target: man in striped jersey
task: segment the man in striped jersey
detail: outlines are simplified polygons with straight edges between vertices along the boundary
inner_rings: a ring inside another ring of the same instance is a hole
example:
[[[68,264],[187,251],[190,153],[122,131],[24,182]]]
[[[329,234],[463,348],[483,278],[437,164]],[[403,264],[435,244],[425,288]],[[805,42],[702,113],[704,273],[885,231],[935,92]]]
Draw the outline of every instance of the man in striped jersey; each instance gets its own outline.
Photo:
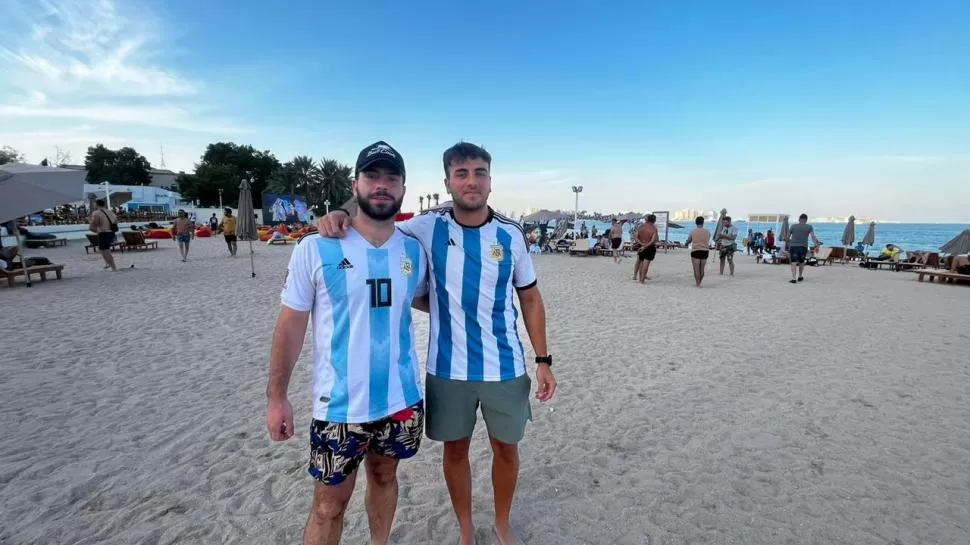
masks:
[[[516,292],[521,305],[525,324],[536,354],[537,399],[544,402],[554,397],[556,385],[547,348],[544,306],[522,229],[516,222],[493,212],[486,204],[490,193],[490,153],[470,143],[459,143],[444,152],[445,187],[454,200],[452,209],[416,217],[400,225],[401,230],[417,238],[430,256],[431,278],[430,302],[431,328],[426,382],[427,394],[427,437],[444,442],[444,474],[460,528],[462,545],[474,544],[471,502],[471,476],[468,453],[479,406],[488,431],[493,454],[492,474],[495,509],[494,533],[502,545],[515,543],[508,522],[517,480],[519,464],[517,443],[524,437],[526,421],[532,419],[529,397],[531,386],[516,323],[518,315],[512,292]],[[322,235],[341,237],[353,223],[345,209],[321,218],[318,226]],[[353,208],[353,200],[343,208]]]
[[[366,504],[372,544],[386,544],[396,508],[398,490],[396,476],[398,461],[415,455],[420,444],[424,410],[410,308],[414,299],[427,295],[428,261],[417,240],[396,230],[394,220],[404,197],[405,168],[400,154],[382,141],[365,148],[358,158],[353,189],[360,206],[360,214],[345,238],[336,241],[313,234],[303,237],[292,253],[281,297],[282,306],[274,334],[268,388],[267,428],[273,441],[288,440],[293,434],[293,414],[287,395],[289,379],[302,348],[309,316],[313,314],[313,419],[311,424],[309,472],[317,481],[311,513],[303,536],[304,545],[336,545],[340,540],[345,510],[353,491],[358,467],[364,461],[367,474]]]

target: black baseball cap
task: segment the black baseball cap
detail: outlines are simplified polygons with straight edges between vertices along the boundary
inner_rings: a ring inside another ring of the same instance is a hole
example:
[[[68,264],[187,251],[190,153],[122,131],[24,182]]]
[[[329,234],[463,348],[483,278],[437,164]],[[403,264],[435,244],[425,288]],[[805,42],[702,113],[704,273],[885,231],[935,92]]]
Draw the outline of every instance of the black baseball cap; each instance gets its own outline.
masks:
[[[378,141],[364,148],[359,154],[356,162],[355,171],[355,177],[362,171],[381,163],[397,171],[404,177],[406,173],[403,158],[399,152],[383,141]]]

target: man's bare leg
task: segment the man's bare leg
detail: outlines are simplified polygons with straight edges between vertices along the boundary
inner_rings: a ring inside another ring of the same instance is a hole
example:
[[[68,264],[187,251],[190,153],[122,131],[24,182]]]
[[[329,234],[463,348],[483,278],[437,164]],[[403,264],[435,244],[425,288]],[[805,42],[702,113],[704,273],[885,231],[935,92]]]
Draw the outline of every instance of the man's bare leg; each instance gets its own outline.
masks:
[[[444,443],[443,464],[445,478],[451,500],[459,525],[461,539],[459,545],[474,545],[474,527],[472,515],[472,499],[471,495],[472,483],[469,458],[470,437]]]
[[[640,267],[642,260],[641,260],[638,255],[637,257],[634,261],[633,276],[633,280],[638,280],[638,276]]]
[[[116,264],[110,249],[106,250],[102,250],[101,253],[104,260],[108,268],[109,268],[113,271],[117,271]]]
[[[726,263],[726,256],[722,255],[721,255],[719,259],[719,263],[720,265],[719,272],[721,276],[722,274],[723,276]]]
[[[644,281],[650,279],[647,275],[651,262],[652,261],[646,260],[642,260],[639,272],[639,282],[642,284],[646,282]]]
[[[730,272],[730,276],[733,276],[735,271],[735,266],[733,258],[733,253],[728,255],[728,260],[729,268]]]
[[[499,545],[504,545],[512,543],[510,529],[510,513],[516,487],[519,468],[518,448],[516,444],[507,444],[490,437],[493,454],[492,467],[492,477],[495,512],[495,531],[499,540]]]
[[[365,463],[367,475],[367,487],[365,501],[369,524],[371,540],[371,545],[386,545],[388,540],[396,510],[398,495],[398,486],[397,475],[398,459],[372,454],[368,454],[365,459]]]
[[[798,273],[799,278],[803,278],[804,276],[805,263],[801,261],[798,265],[799,272]]]
[[[796,281],[797,271],[798,264],[794,261],[790,259],[790,265],[792,276],[792,282]]]
[[[303,538],[303,545],[339,545],[343,527],[345,511],[354,490],[357,471],[355,470],[344,482],[336,486],[329,486],[319,482],[315,482],[314,497],[313,502]]]
[[[702,278],[701,267],[701,260],[695,258],[691,258],[694,278],[696,286],[700,288]]]

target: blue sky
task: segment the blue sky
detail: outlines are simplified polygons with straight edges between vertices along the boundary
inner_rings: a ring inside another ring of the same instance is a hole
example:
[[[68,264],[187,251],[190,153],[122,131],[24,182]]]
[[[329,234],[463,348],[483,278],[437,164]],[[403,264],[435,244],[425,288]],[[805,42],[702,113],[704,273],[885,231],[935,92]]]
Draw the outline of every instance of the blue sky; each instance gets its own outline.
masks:
[[[441,151],[460,139],[482,144],[493,153],[494,206],[507,212],[534,206],[572,208],[571,185],[584,185],[580,208],[605,211],[727,207],[734,215],[769,212],[872,216],[887,220],[966,221],[970,207],[970,3],[926,1],[700,2],[285,2],[200,0],[0,0],[0,74],[0,124],[0,144],[15,146],[36,162],[62,148],[80,163],[89,144],[132,145],[158,167],[162,145],[167,168],[190,171],[208,142],[230,140],[273,151],[282,161],[298,154],[334,157],[351,164],[361,146],[385,139],[406,155],[411,197],[442,190]]]

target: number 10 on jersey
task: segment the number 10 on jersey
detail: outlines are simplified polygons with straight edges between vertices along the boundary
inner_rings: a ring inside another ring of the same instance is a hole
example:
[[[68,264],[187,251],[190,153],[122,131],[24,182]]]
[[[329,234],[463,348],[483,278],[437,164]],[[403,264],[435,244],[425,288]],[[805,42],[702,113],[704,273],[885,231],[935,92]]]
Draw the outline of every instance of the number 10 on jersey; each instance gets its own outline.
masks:
[[[391,279],[387,278],[379,279],[367,279],[366,282],[370,289],[370,307],[375,308],[390,307],[392,303],[392,294]]]

